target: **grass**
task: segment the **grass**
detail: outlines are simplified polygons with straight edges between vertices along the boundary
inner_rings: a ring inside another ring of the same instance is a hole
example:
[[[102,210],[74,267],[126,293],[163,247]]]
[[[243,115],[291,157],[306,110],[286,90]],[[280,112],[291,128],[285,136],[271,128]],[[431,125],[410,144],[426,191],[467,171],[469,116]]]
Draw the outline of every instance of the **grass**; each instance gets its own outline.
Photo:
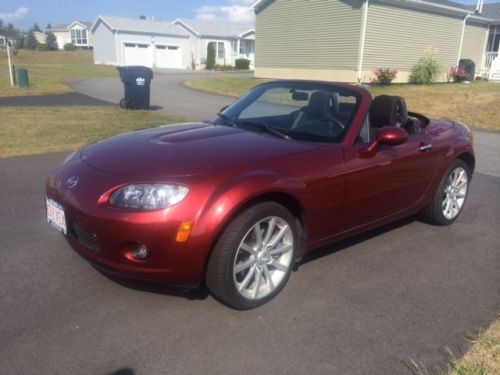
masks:
[[[383,94],[403,96],[407,101],[408,109],[435,117],[449,118],[466,124],[472,127],[494,130],[500,130],[500,84],[490,82],[478,81],[470,84],[440,84],[422,85],[396,84],[388,86],[379,86],[367,87],[373,96]],[[202,90],[232,96],[239,96],[258,84],[267,81],[260,79],[233,77],[212,78],[191,80],[187,84],[191,87]]]
[[[11,54],[11,63],[19,67],[27,68],[29,77],[30,87],[25,89],[10,86],[7,55],[6,49],[0,49],[0,96],[36,95],[64,93],[74,91],[68,86],[67,81],[73,79],[95,77],[110,77],[119,76],[115,67],[99,65],[94,65],[92,51],[87,50],[69,51],[35,51],[19,50],[16,55]]]
[[[446,369],[440,369],[433,371],[429,370],[425,365],[419,364],[412,360],[407,364],[415,375],[500,375],[500,319],[497,319],[486,332],[468,338],[471,344],[471,346],[466,354],[458,360],[448,347],[445,351],[449,359]]]
[[[23,155],[29,155],[62,151],[72,151],[84,145],[109,136],[132,130],[183,121],[183,119],[170,116],[156,112],[144,111],[126,111],[116,107],[99,107],[0,107],[0,158]]]

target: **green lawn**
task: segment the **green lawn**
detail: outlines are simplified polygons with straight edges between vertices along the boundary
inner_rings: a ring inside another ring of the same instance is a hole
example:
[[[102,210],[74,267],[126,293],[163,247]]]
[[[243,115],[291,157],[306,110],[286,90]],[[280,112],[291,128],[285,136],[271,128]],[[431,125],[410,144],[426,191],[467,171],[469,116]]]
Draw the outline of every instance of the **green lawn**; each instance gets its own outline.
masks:
[[[87,50],[71,51],[35,51],[19,50],[16,55],[11,54],[11,62],[17,66],[27,68],[30,82],[30,87],[26,89],[14,88],[10,86],[10,80],[8,70],[7,54],[6,49],[0,49],[0,96],[34,95],[63,93],[73,91],[67,84],[68,79],[73,79],[95,77],[118,77],[118,73],[115,67],[99,65],[94,65],[92,51]]]
[[[422,85],[396,84],[388,86],[382,86],[366,87],[374,96],[382,94],[405,96],[410,110],[422,113],[430,116],[448,118],[459,121],[474,127],[496,130],[500,130],[500,83],[494,83],[482,81],[478,81],[470,84],[450,84],[446,83],[440,84]],[[230,77],[221,77],[219,78],[196,79],[188,82],[188,86],[202,90],[232,96],[239,96],[258,84],[266,81],[261,79]]]
[[[183,119],[170,116],[161,113],[148,111],[128,111],[115,107],[98,107],[0,107],[0,158],[23,155],[38,154],[61,151],[72,151],[86,144],[127,131],[184,121]]]

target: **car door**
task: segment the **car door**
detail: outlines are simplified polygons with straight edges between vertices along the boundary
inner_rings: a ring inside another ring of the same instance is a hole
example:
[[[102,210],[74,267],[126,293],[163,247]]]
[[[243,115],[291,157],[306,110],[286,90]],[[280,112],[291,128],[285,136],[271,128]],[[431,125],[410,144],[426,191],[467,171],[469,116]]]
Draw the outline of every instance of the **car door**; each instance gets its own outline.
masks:
[[[359,154],[361,149],[366,148],[367,144],[357,144],[344,147],[345,173],[344,227],[347,229],[379,220],[412,208],[423,198],[429,186],[437,165],[438,152],[432,149],[432,137],[424,131],[418,134],[411,135],[405,143],[396,146],[380,145],[378,150],[372,157],[361,158]]]

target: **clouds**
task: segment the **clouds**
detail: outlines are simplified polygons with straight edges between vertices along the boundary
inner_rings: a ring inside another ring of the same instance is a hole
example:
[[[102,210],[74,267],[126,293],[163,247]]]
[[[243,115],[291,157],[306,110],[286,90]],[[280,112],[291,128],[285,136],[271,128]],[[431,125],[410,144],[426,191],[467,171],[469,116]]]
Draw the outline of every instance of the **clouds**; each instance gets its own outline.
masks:
[[[218,6],[203,6],[195,10],[196,17],[194,18],[202,20],[221,21],[248,24],[253,24],[255,21],[254,13],[250,6],[256,0],[229,0],[228,5]]]
[[[29,11],[29,8],[25,7],[19,7],[12,13],[0,13],[0,19],[1,19],[5,22],[11,22],[15,21],[20,20],[26,17]]]

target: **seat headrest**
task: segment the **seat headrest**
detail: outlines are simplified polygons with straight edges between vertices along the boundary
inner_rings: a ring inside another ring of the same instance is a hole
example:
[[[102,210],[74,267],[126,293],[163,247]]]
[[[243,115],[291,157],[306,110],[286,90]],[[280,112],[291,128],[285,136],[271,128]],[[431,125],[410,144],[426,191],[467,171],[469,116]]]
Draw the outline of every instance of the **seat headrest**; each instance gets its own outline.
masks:
[[[308,104],[307,109],[307,113],[309,118],[320,119],[331,116],[330,103],[330,95],[323,91],[316,91],[311,94]]]
[[[393,96],[385,95],[381,95],[374,98],[372,102],[370,110],[370,114],[371,126],[375,128],[386,126],[396,126],[398,122],[398,104],[397,97]]]

